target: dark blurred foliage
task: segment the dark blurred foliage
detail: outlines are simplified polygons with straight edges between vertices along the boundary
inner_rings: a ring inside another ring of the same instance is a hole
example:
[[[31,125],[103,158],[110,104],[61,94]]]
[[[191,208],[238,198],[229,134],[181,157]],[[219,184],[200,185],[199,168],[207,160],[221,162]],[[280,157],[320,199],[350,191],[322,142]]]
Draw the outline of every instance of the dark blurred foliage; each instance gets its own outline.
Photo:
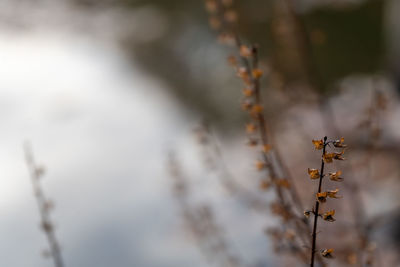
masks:
[[[384,62],[383,9],[383,1],[369,1],[362,5],[342,10],[326,9],[321,9],[313,11],[310,15],[306,17],[308,26],[311,32],[320,31],[325,34],[322,45],[315,45],[313,49],[317,65],[326,84],[330,84],[341,78],[354,73],[366,73],[370,74],[380,70]]]
[[[381,70],[384,66],[383,8],[385,1],[370,0],[352,4],[342,4],[333,4],[302,6],[303,1],[295,1],[294,11],[303,24],[305,32],[309,39],[309,57],[305,57],[293,26],[293,19],[284,1],[250,0],[252,1],[235,1],[234,8],[239,14],[239,31],[242,37],[250,43],[260,44],[260,52],[263,62],[279,73],[286,89],[291,90],[298,85],[309,84],[311,79],[318,79],[318,88],[313,89],[325,92],[332,89],[332,85],[341,78],[356,73],[373,73]],[[233,126],[243,118],[237,111],[239,92],[232,75],[228,78],[222,78],[229,70],[225,63],[227,52],[216,44],[216,34],[209,29],[207,15],[204,9],[204,0],[122,0],[114,1],[74,0],[83,8],[103,8],[113,6],[136,9],[149,8],[160,12],[168,25],[161,37],[145,41],[137,41],[133,33],[120,40],[126,51],[145,71],[165,82],[173,94],[185,104],[189,109],[215,121],[221,126]],[[146,18],[142,26],[144,31],[151,26],[152,18]],[[314,73],[310,74],[307,69],[306,64],[314,65]]]

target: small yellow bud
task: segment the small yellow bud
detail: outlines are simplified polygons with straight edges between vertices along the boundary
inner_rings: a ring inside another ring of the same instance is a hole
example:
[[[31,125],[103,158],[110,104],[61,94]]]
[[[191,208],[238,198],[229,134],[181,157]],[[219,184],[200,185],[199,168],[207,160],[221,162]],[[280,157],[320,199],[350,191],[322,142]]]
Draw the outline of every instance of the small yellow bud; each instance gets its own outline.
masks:
[[[257,161],[256,164],[256,168],[259,170],[261,170],[265,168],[266,166],[266,164],[262,161]]]
[[[243,57],[248,58],[252,56],[252,52],[250,48],[249,47],[245,45],[241,45],[239,51],[240,49],[240,55]]]
[[[311,179],[318,179],[320,178],[320,174],[318,170],[316,169],[312,169],[308,168],[308,173]]]
[[[257,69],[253,69],[252,73],[254,78],[257,79],[261,78],[263,74],[263,71],[261,69],[255,68]]]

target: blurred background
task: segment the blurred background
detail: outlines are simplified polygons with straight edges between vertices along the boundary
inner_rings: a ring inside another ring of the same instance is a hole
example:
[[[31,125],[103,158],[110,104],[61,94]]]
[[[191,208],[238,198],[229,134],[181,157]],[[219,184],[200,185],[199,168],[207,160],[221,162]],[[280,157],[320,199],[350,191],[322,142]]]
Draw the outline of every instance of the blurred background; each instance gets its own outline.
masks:
[[[201,0],[0,0],[0,237],[0,266],[53,266],[52,261],[43,257],[47,244],[39,225],[39,217],[24,157],[23,142],[30,141],[37,161],[47,169],[42,183],[46,196],[56,204],[52,216],[66,266],[82,267],[171,266],[237,266],[285,266],[264,230],[280,222],[267,210],[274,193],[258,189],[260,172],[253,166],[258,154],[246,145],[245,123],[249,120],[240,107],[242,86],[226,59],[236,49],[218,44],[217,33],[208,26],[209,17]],[[400,240],[399,158],[400,150],[400,53],[399,0],[293,0],[293,7],[280,0],[238,0],[232,4],[238,15],[238,30],[245,43],[259,45],[261,67],[266,75],[262,81],[264,108],[279,150],[286,162],[305,202],[311,207],[314,200],[306,170],[319,165],[319,157],[312,146],[311,139],[327,135],[333,138],[343,136],[350,148],[346,153],[352,172],[344,177],[361,185],[366,216],[376,223],[371,235],[382,252],[379,261],[382,266],[399,266],[397,257]],[[337,205],[337,220],[344,224],[351,221],[351,212],[346,207],[346,196],[354,189],[341,186],[343,198]],[[186,209],[198,211],[196,215],[211,221],[212,231],[199,232],[185,213]],[[347,233],[338,226],[323,229],[323,235]],[[179,186],[185,186],[186,198],[179,194]],[[182,174],[177,186],[176,169]]]

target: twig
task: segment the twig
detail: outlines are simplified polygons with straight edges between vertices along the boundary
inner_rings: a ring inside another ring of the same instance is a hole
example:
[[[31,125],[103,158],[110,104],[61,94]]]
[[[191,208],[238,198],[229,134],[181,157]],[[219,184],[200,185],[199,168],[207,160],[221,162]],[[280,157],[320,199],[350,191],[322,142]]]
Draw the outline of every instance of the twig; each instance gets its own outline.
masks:
[[[221,266],[232,267],[239,267],[244,266],[241,259],[230,251],[229,243],[226,240],[222,226],[217,221],[210,205],[204,204],[191,204],[189,197],[190,191],[189,184],[180,167],[180,165],[173,154],[170,154],[168,160],[168,165],[171,177],[173,179],[172,190],[181,210],[185,223],[193,235],[201,251],[207,259],[216,263]]]
[[[314,215],[314,219],[312,235],[311,255],[310,266],[313,267],[315,263],[316,243],[318,220],[319,217],[322,217],[325,221],[334,222],[335,220],[333,216],[335,215],[335,210],[328,211],[323,214],[319,214],[320,207],[320,203],[325,203],[327,198],[340,198],[336,195],[339,189],[328,191],[322,191],[322,185],[323,179],[325,175],[324,173],[325,163],[331,163],[335,160],[345,160],[342,156],[347,145],[344,144],[344,137],[339,140],[327,141],[327,135],[323,139],[319,140],[312,140],[313,143],[316,149],[321,150],[322,148],[321,165],[320,170],[314,169],[308,169],[308,173],[311,179],[319,179],[318,189],[316,195],[316,201],[313,209],[304,213],[308,217],[312,212]],[[329,173],[330,179],[333,181],[339,182],[343,180],[340,176],[342,172],[338,171],[333,173]],[[337,148],[343,148],[342,152],[338,153],[335,152],[329,153],[326,152],[326,147],[331,144]],[[325,249],[320,252],[323,257],[330,258],[332,257],[333,249]]]
[[[49,248],[49,256],[53,259],[55,267],[63,267],[64,263],[62,258],[61,251],[54,229],[54,226],[50,218],[50,212],[53,206],[52,202],[49,201],[45,196],[43,191],[41,187],[40,181],[44,174],[44,168],[37,165],[34,159],[31,147],[26,143],[24,147],[25,152],[26,162],[29,172],[33,188],[34,193],[37,203],[40,216],[41,223],[41,227],[45,234],[48,242]]]
[[[319,216],[319,209],[320,203],[317,198],[315,204],[314,215],[314,219],[312,237],[311,259],[311,263],[310,266],[313,267],[314,265],[314,261],[316,249],[316,247],[317,225]],[[324,175],[324,165],[325,167],[324,157],[326,149],[327,141],[327,137],[325,136],[323,140],[323,147],[321,161],[320,176],[319,180],[318,191],[317,193],[321,193],[322,187],[322,182]]]

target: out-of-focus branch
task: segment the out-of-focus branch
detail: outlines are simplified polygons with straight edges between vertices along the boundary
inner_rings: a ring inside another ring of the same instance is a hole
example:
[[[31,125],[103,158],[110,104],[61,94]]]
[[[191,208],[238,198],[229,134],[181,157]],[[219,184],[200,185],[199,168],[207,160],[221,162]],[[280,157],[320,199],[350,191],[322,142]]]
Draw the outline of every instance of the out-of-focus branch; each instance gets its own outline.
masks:
[[[262,160],[256,163],[259,170],[267,169],[264,183],[272,185],[275,190],[278,200],[271,205],[273,213],[282,218],[285,223],[286,227],[292,227],[296,229],[297,238],[294,238],[292,245],[297,247],[298,256],[305,262],[307,262],[307,255],[302,247],[310,241],[310,225],[300,217],[304,210],[301,203],[301,199],[298,193],[292,178],[282,158],[269,138],[270,134],[266,118],[263,113],[260,79],[263,73],[259,66],[258,45],[253,45],[249,46],[242,43],[238,33],[235,30],[236,12],[231,9],[232,1],[216,0],[207,0],[206,5],[207,9],[210,13],[210,25],[219,31],[219,39],[226,43],[234,45],[238,54],[238,62],[235,57],[230,57],[230,62],[237,70],[237,74],[243,81],[245,88],[243,91],[245,98],[241,107],[250,114],[252,121],[247,127],[247,132],[253,134],[257,133],[258,138],[249,140],[252,146],[256,146],[260,139],[261,147],[261,154]]]
[[[53,207],[53,203],[47,199],[41,186],[41,179],[43,178],[45,171],[44,167],[37,165],[34,158],[33,154],[32,149],[27,142],[24,147],[25,153],[26,162],[29,172],[31,180],[35,198],[37,202],[40,218],[40,223],[41,227],[44,232],[48,242],[49,251],[45,253],[45,256],[52,257],[55,267],[64,267],[64,263],[62,258],[60,246],[56,236],[53,223],[50,217],[50,213]]]
[[[217,223],[213,210],[209,205],[193,204],[189,201],[190,192],[189,185],[180,167],[179,163],[173,154],[170,154],[168,160],[168,166],[172,180],[173,178],[172,190],[180,208],[186,225],[194,237],[201,251],[207,259],[224,267],[239,267],[244,266],[238,256],[233,254],[230,250],[229,244],[225,239],[222,226]]]
[[[268,206],[265,200],[256,195],[241,184],[237,182],[236,178],[225,162],[217,136],[212,130],[208,123],[205,121],[194,130],[199,144],[202,149],[202,155],[204,159],[204,164],[206,168],[216,173],[217,177],[228,193],[236,197],[240,198],[245,205],[264,214],[268,210]]]

